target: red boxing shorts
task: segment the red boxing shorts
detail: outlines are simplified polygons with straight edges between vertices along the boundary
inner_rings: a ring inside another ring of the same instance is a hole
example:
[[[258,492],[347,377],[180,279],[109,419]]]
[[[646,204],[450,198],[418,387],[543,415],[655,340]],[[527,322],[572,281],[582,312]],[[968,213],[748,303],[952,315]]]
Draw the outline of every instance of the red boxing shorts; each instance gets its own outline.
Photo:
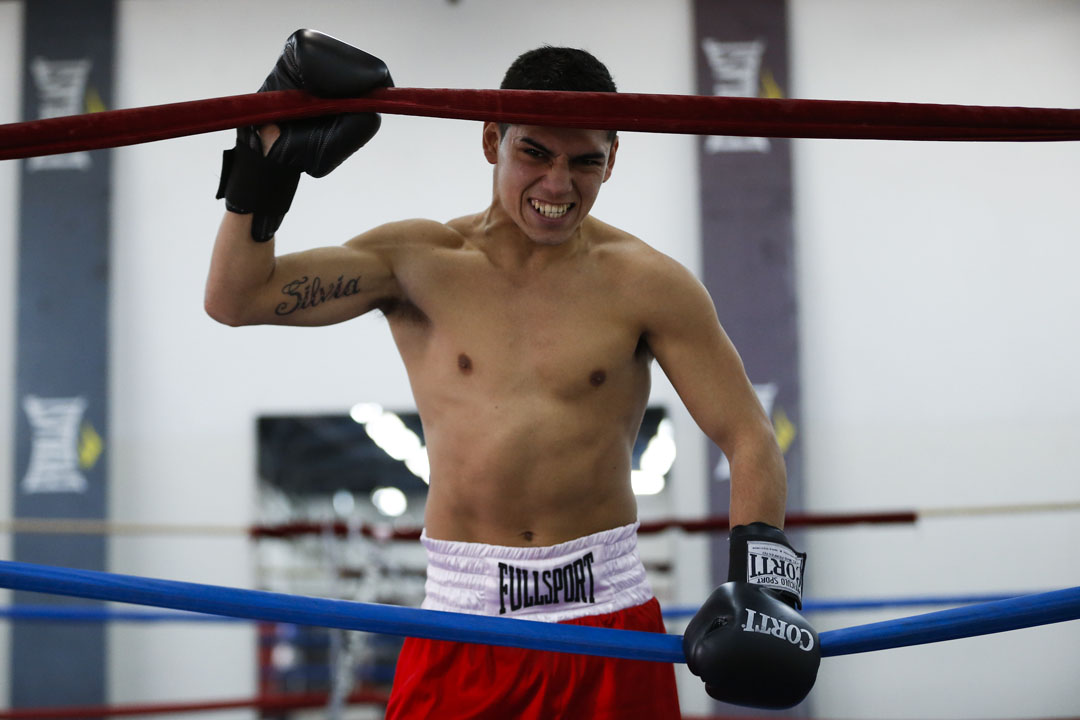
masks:
[[[407,638],[398,660],[393,689],[385,718],[396,720],[419,718],[591,718],[643,718],[664,720],[681,718],[672,664],[413,638]],[[430,557],[425,608],[591,626],[665,633],[659,605],[648,586],[636,546],[636,523],[550,547],[522,548],[422,539]]]

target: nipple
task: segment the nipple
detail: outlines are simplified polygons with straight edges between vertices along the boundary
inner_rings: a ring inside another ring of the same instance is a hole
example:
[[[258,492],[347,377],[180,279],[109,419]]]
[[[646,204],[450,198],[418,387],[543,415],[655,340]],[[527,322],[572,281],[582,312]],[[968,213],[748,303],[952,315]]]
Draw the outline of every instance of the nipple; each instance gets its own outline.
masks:
[[[599,369],[592,372],[589,378],[589,383],[595,387],[601,386],[606,380],[606,374],[604,370]]]
[[[459,369],[465,374],[472,372],[472,360],[465,354],[463,353],[458,356],[457,362]]]

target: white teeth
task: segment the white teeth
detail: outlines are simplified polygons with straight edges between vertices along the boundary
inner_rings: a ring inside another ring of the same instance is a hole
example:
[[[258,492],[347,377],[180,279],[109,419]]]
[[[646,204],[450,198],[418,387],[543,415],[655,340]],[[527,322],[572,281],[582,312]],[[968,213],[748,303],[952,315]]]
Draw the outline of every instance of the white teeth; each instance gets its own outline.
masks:
[[[567,213],[572,206],[572,203],[562,204],[551,204],[545,203],[535,200],[530,200],[531,205],[541,214],[546,217],[553,218],[561,217]]]

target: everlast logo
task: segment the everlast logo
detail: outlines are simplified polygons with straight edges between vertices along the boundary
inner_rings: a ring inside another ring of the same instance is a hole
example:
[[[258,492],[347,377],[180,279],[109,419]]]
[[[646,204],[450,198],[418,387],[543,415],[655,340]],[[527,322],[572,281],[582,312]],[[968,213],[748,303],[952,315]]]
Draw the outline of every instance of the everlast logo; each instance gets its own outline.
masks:
[[[519,568],[499,562],[500,614],[506,614],[508,602],[510,612],[535,606],[556,604],[562,602],[580,602],[595,603],[592,564],[594,559],[591,551],[579,559],[562,567],[542,571]]]
[[[805,651],[811,651],[815,645],[814,635],[808,630],[797,625],[782,621],[749,608],[746,608],[747,618],[742,628],[744,631],[768,634],[778,638],[783,639]]]

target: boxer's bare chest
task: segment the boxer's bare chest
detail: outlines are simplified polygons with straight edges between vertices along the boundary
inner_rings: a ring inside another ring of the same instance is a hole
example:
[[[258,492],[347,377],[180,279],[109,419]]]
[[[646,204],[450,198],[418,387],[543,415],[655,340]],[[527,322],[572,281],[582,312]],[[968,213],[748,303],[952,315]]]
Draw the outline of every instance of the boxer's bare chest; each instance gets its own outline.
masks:
[[[538,393],[569,398],[642,383],[641,368],[647,361],[629,292],[620,273],[601,255],[582,253],[542,267],[503,267],[479,250],[441,248],[408,268],[399,279],[408,297],[390,316],[394,336],[415,384],[426,380],[470,382],[476,390],[512,394]]]

